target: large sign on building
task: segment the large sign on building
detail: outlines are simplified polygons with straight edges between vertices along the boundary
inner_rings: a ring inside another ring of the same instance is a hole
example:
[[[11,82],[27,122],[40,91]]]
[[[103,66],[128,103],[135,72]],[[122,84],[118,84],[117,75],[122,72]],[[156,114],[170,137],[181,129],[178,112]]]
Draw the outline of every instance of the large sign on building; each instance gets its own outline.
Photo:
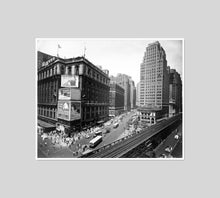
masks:
[[[78,88],[79,86],[79,76],[73,75],[62,75],[61,78],[61,87],[74,87]]]
[[[59,100],[81,100],[81,93],[80,89],[72,88],[60,88],[59,91]]]
[[[68,120],[66,121],[71,121],[76,120],[81,118],[80,107],[80,102],[68,101],[58,101],[58,111],[57,116],[59,119]]]
[[[72,120],[76,120],[81,118],[80,109],[80,103],[74,102],[71,101],[70,117],[71,122]]]

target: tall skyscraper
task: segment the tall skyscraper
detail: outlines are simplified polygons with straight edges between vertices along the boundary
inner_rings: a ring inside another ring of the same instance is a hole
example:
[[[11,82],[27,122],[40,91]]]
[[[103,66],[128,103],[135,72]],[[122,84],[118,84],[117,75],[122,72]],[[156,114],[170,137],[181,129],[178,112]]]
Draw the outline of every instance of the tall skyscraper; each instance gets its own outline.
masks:
[[[168,70],[167,65],[166,54],[164,50],[158,41],[149,44],[146,49],[144,56],[143,61],[140,68],[140,77],[141,75],[140,84],[140,103],[141,121],[145,121],[149,124],[154,124],[158,118],[168,115],[169,105],[169,81]]]

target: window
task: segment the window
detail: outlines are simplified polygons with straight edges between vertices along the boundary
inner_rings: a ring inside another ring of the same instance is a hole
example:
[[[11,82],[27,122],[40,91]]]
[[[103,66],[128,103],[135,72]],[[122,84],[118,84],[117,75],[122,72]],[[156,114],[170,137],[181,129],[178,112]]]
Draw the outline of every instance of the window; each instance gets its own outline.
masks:
[[[70,65],[68,68],[68,75],[71,75],[72,71],[72,69]]]

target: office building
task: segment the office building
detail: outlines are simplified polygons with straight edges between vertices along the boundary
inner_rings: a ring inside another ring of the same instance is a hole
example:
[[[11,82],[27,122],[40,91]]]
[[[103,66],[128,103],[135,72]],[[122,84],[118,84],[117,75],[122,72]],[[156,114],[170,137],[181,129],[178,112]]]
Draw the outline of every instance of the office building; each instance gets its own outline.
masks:
[[[124,89],[124,111],[130,111],[131,109],[130,91],[130,86],[129,79],[130,77],[128,75],[124,74],[117,74],[117,76],[116,77],[112,77],[113,80]]]
[[[138,82],[136,86],[137,87],[136,90],[136,106],[139,107],[140,105],[140,82]]]
[[[180,74],[174,69],[170,69],[170,66],[169,68],[169,115],[170,117],[180,112],[182,112],[182,82]]]
[[[136,90],[134,82],[131,78],[129,78],[130,90],[130,99],[131,109],[134,109],[136,106]]]
[[[140,107],[139,109],[141,114],[140,119],[148,124],[152,124],[156,123],[157,119],[161,118],[168,115],[169,107],[169,80],[167,64],[166,55],[165,51],[162,47],[158,41],[147,45],[143,60],[140,67]]]
[[[111,80],[110,82],[110,86],[109,103],[109,116],[115,116],[119,115],[124,112],[124,89],[116,83],[117,82]]]

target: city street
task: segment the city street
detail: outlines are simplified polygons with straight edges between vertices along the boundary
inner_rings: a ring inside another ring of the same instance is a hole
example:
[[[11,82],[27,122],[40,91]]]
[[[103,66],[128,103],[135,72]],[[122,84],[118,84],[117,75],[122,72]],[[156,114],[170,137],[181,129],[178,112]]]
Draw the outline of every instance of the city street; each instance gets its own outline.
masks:
[[[38,135],[38,157],[41,158],[49,157],[50,158],[67,158],[78,157],[77,152],[82,153],[81,147],[86,144],[87,148],[87,149],[91,150],[93,149],[89,148],[89,143],[92,138],[93,140],[93,138],[92,134],[89,138],[83,138],[79,140],[75,143],[70,145],[69,147],[67,146],[62,146],[58,144],[53,144],[51,140],[48,138],[42,140],[42,136]],[[110,128],[110,132],[108,133],[104,133],[103,136],[103,140],[99,145],[95,147],[95,149],[99,148],[107,144],[109,144],[120,138],[120,137],[124,132],[128,122],[134,114],[134,112],[130,112],[126,114],[125,115],[120,122],[117,117],[115,117],[110,125],[102,128],[102,132],[103,130],[104,132],[105,128]],[[115,122],[119,122],[119,126],[116,128],[112,127]],[[74,156],[73,153],[77,153]]]
[[[106,134],[103,138],[103,141],[95,148],[99,148],[105,145],[110,144],[110,143],[115,141],[120,138],[120,137],[123,133],[124,132],[127,125],[126,125],[129,119],[131,119],[131,118],[134,114],[134,112],[130,112],[122,119],[123,120],[119,122],[119,126],[117,128],[113,128],[113,124],[111,124],[110,129],[111,127],[111,132]],[[118,118],[113,119],[115,120]]]
[[[179,155],[177,155],[173,156],[173,152],[177,149],[176,147],[181,140],[182,134],[182,125],[183,124],[179,125],[177,129],[176,129],[161,143],[154,151],[156,155],[156,157],[160,157],[164,156],[169,157],[179,157]],[[176,135],[178,135],[178,139],[175,139]],[[182,145],[181,143],[181,147],[182,149]],[[169,150],[170,147],[170,152]],[[182,157],[181,155],[180,157]],[[179,146],[178,147],[179,149]]]
[[[95,153],[144,131],[154,125],[158,124],[167,118],[174,117],[182,112],[182,78],[181,63],[177,63],[179,68],[176,68],[176,64],[167,64],[166,46],[172,43],[179,48],[178,53],[181,58],[182,47],[183,40],[169,41],[160,41],[146,40],[140,43],[136,41],[127,41],[127,47],[134,51],[129,56],[124,49],[124,42],[118,41],[105,41],[91,42],[95,45],[94,51],[103,49],[103,45],[112,51],[106,54],[101,51],[88,59],[86,52],[81,56],[77,50],[79,50],[74,40],[66,42],[59,41],[53,41],[53,48],[48,40],[39,40],[37,51],[37,91],[38,103],[37,108],[38,130],[38,145],[37,149],[39,158],[76,158]],[[126,65],[126,70],[119,71],[117,61],[112,65],[111,53],[114,54],[117,50],[118,60],[123,60],[125,54],[127,59],[132,58]],[[161,150],[158,147],[158,156],[165,154],[161,151],[166,149],[166,152],[170,155],[174,150],[175,144],[165,149],[166,141],[161,146]],[[59,56],[59,50],[64,51],[68,48],[75,51],[75,56],[67,57],[68,49],[63,55],[63,57]],[[138,48],[143,50],[138,51],[139,57],[143,57],[142,63],[132,56],[136,51],[134,46],[139,46]],[[94,57],[104,57],[104,64],[99,65],[96,61],[92,61]],[[53,54],[54,47],[57,47],[57,55]],[[136,64],[128,65],[137,60]],[[177,138],[175,142],[177,144],[180,138]],[[164,138],[169,135],[165,133]],[[91,41],[86,41],[87,45]],[[172,55],[172,51],[167,53]],[[135,65],[139,67],[134,69]]]

